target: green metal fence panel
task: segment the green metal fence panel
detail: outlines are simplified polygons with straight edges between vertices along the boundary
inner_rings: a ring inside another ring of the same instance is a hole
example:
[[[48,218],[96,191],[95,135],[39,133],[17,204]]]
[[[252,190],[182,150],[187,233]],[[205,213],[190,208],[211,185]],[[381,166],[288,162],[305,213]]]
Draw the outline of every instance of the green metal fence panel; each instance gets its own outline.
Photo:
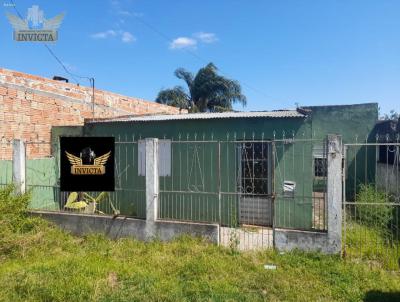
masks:
[[[343,218],[343,256],[356,261],[366,261],[373,266],[381,267],[392,271],[400,271],[400,146],[400,139],[398,135],[393,141],[379,142],[357,142],[345,144],[345,157],[344,174],[346,179],[344,183]],[[370,175],[373,171],[376,175]],[[370,161],[371,157],[375,159]]]
[[[55,157],[49,157],[51,158],[31,159],[26,160],[26,180],[27,190],[30,192],[31,196],[30,208],[34,209],[53,210],[60,210],[60,192],[58,184],[58,165]]]
[[[274,156],[275,160],[274,171],[275,214],[275,226],[279,228],[288,228],[310,230],[326,230],[326,211],[325,188],[319,188],[314,192],[316,180],[326,185],[326,167],[322,177],[316,175],[316,170],[315,168],[316,160],[313,154],[313,147],[318,144],[324,145],[324,140],[300,139],[296,139],[292,137],[274,141]],[[326,163],[326,155],[324,159]]]
[[[9,141],[0,140],[0,187],[4,187],[12,183],[12,143],[13,142]]]
[[[159,167],[160,175],[159,182],[160,188],[159,219],[167,219],[182,220],[204,222],[219,222],[219,204],[218,189],[219,185],[218,154],[218,143],[214,141],[180,141],[166,141],[171,150],[169,158],[165,158],[161,154]],[[162,144],[163,140],[159,142]]]
[[[110,198],[114,205],[120,211],[121,215],[146,219],[145,176],[146,175],[140,175],[138,167],[140,154],[138,148],[138,142],[132,137],[131,139],[125,138],[117,137],[115,144],[115,192],[110,192]],[[109,210],[103,209],[108,213],[109,213]]]
[[[4,187],[12,183],[12,161],[10,160],[0,160],[0,187]]]

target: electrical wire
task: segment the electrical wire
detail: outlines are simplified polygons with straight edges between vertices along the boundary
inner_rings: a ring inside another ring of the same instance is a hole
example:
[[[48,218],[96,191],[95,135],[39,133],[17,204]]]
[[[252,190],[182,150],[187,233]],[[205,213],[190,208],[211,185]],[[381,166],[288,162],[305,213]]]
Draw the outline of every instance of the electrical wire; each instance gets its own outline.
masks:
[[[44,43],[44,46],[50,54],[60,65],[66,73],[67,74],[72,77],[75,82],[75,83],[79,85],[79,82],[77,78],[82,79],[88,80],[90,84],[94,86],[94,79],[93,77],[81,76],[73,73],[69,71],[69,70],[65,65],[54,52],[48,45],[49,44]],[[11,2],[15,11],[20,18],[23,19],[25,19],[23,17],[17,8],[15,3],[14,0],[11,0]]]
[[[88,80],[92,89],[92,116],[94,119],[95,115],[95,78],[93,77],[82,76],[74,74],[68,70],[68,69],[65,65],[51,49],[45,42],[44,45],[47,50],[53,57],[61,66],[67,74],[71,76],[74,80],[77,85],[79,85],[79,80],[78,82],[77,78],[84,79]],[[16,3],[12,0],[11,0],[14,9],[18,16],[22,19],[23,19],[22,15],[21,15],[16,6]]]
[[[77,78],[89,80],[90,84],[94,84],[94,78],[83,76],[77,75],[69,71],[68,69],[46,43],[43,44],[47,50],[53,57],[61,66],[66,73],[72,77],[77,84],[79,84]],[[138,16],[133,15],[136,20],[150,29],[161,37],[169,43],[172,43],[173,41],[170,37],[162,32],[155,27]],[[270,99],[277,100],[281,100],[265,93],[257,88],[252,86],[245,82],[241,81],[242,85],[255,92],[261,95]],[[191,55],[195,58],[203,63],[207,64],[209,60],[204,59],[196,53],[188,49],[184,49],[184,51]],[[23,19],[22,15],[20,13],[16,7],[14,0],[11,0],[14,9],[20,18]],[[230,75],[226,73],[222,70],[218,69],[220,73],[230,78]]]
[[[173,41],[169,36],[165,34],[149,23],[145,21],[139,16],[134,15],[134,18],[139,22],[147,27],[156,33],[165,40],[169,43],[172,43]],[[252,86],[245,82],[241,81],[241,84],[254,92],[255,92],[267,98],[272,99],[276,101],[284,101],[284,100],[277,98],[276,98],[265,93],[257,88]],[[193,51],[189,49],[183,49],[183,50],[197,59],[201,62],[205,64],[209,63],[209,60],[207,60],[203,58]],[[222,70],[218,68],[219,72],[225,76],[230,77],[232,77],[230,75],[226,73]]]

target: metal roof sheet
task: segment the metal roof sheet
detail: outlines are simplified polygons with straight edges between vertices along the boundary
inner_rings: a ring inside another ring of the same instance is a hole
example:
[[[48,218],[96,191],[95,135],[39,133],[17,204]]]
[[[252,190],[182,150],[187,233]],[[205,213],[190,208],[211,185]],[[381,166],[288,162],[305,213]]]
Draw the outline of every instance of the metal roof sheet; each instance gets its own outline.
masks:
[[[234,112],[212,113],[191,113],[187,114],[167,115],[169,114],[162,115],[128,116],[124,116],[109,118],[87,119],[86,118],[85,123],[95,123],[118,122],[144,122],[161,121],[184,120],[191,120],[214,119],[239,118],[303,118],[307,115],[295,110],[279,110],[277,111],[270,111],[248,112]]]

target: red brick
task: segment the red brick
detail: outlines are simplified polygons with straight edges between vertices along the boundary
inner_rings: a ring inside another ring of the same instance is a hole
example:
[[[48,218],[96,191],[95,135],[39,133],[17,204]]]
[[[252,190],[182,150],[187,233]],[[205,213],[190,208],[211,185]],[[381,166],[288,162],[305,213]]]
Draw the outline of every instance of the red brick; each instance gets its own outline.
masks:
[[[2,86],[0,86],[0,95],[5,96],[7,95],[7,88]]]
[[[10,139],[19,136],[25,139],[34,140],[43,139],[49,141],[51,132],[50,125],[82,125],[84,118],[92,118],[92,89],[88,87],[80,87],[70,83],[65,83],[23,73],[0,68],[0,74],[5,80],[4,86],[0,86],[1,130],[6,139]],[[95,113],[97,117],[109,117],[120,115],[167,112],[172,113],[179,113],[179,109],[147,101],[137,98],[127,97],[114,93],[95,89]],[[50,92],[75,99],[71,102],[56,96],[52,97],[45,96],[34,89],[45,92]],[[38,149],[33,149],[31,153],[40,156],[49,155],[49,148],[45,147]],[[26,86],[27,91],[22,91],[7,87],[8,83]],[[82,102],[77,104],[76,100]]]
[[[10,97],[17,97],[17,91],[16,89],[8,88],[7,96],[8,95]]]

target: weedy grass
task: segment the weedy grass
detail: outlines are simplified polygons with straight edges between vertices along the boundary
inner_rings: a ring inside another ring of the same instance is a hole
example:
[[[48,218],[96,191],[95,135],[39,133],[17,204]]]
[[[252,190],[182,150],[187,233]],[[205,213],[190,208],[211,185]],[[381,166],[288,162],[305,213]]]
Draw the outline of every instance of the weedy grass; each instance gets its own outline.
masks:
[[[303,253],[298,251],[282,254],[272,251],[240,253],[232,253],[229,249],[216,246],[197,238],[181,237],[172,242],[166,243],[156,241],[145,243],[130,239],[110,240],[101,235],[92,235],[80,238],[69,234],[40,219],[29,217],[26,213],[26,205],[30,196],[14,197],[10,188],[0,192],[0,264],[0,301],[364,301],[379,301],[382,297],[388,301],[398,301],[400,296],[400,275],[380,269],[370,269],[367,264],[350,262],[346,263],[336,256],[327,256],[316,253]],[[277,265],[277,270],[266,270],[263,265],[268,263]]]
[[[352,204],[348,204],[346,215],[346,225],[344,231],[346,246],[345,252],[347,257],[373,266],[377,266],[389,270],[400,270],[400,263],[399,220],[397,207],[390,204],[392,197],[378,190],[370,185],[361,185],[356,201]]]
[[[383,233],[380,228],[369,226],[352,221],[346,225],[346,257],[353,259],[356,261],[360,261],[371,266],[378,267],[388,270],[400,270],[400,252],[399,248],[400,244],[391,234],[387,232]]]

